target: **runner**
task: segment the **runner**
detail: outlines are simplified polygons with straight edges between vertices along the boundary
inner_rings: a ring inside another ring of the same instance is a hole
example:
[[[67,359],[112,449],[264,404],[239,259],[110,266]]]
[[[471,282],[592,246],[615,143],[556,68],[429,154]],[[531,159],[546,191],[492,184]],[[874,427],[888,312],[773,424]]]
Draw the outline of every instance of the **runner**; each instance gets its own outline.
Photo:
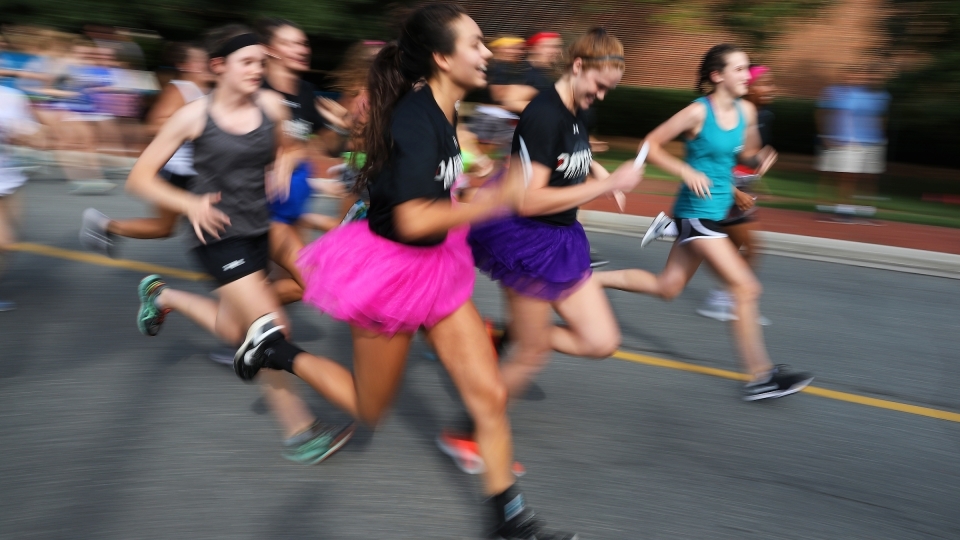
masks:
[[[747,55],[733,45],[722,44],[709,49],[701,64],[697,89],[704,95],[647,135],[650,162],[684,180],[673,211],[679,234],[671,250],[664,270],[658,275],[639,269],[633,269],[595,273],[596,282],[605,287],[653,295],[669,300],[680,294],[703,261],[707,262],[726,284],[734,298],[737,320],[733,321],[733,332],[748,379],[743,389],[744,400],[756,400],[779,397],[795,393],[809,384],[813,376],[806,373],[792,373],[783,366],[773,366],[769,360],[758,319],[758,301],[762,287],[718,222],[725,218],[734,201],[732,171],[737,161],[755,169],[761,176],[775,161],[778,155],[770,146],[761,148],[757,125],[757,111],[753,104],[740,99],[747,91],[749,64]],[[682,135],[686,142],[686,162],[670,156],[662,146]]]
[[[9,248],[16,240],[22,205],[17,191],[28,180],[21,168],[17,167],[6,145],[29,143],[33,146],[37,146],[34,141],[41,128],[31,111],[29,100],[22,91],[0,85],[0,274],[4,269]],[[0,312],[16,309],[16,304],[12,301],[0,299]]]
[[[423,326],[477,423],[477,438],[487,467],[483,485],[495,523],[494,534],[503,539],[573,539],[576,534],[548,533],[526,505],[511,471],[512,445],[506,410],[506,391],[500,382],[493,351],[478,312],[471,301],[474,273],[464,227],[518,206],[523,186],[516,174],[497,189],[478,194],[470,205],[453,203],[450,190],[462,168],[455,128],[457,103],[470,90],[483,87],[488,56],[478,25],[455,4],[432,4],[415,11],[402,27],[400,40],[381,49],[370,72],[370,111],[364,130],[364,147],[367,157],[358,179],[357,192],[369,187],[370,203],[367,222],[354,222],[338,227],[304,250],[299,263],[307,285],[304,298],[328,314],[351,325],[354,342],[354,375],[335,362],[305,354],[282,338],[277,314],[266,315],[253,324],[238,354],[237,373],[249,380],[262,366],[294,372],[335,403],[367,423],[377,424],[392,400],[399,386],[413,334]]]
[[[174,113],[185,105],[203,97],[209,90],[212,80],[208,67],[207,51],[199,43],[173,43],[168,50],[169,62],[176,68],[176,75],[162,91],[156,103],[147,116],[147,129],[155,135]],[[157,217],[114,220],[94,208],[88,208],[83,213],[79,240],[84,248],[109,256],[113,256],[117,237],[144,239],[168,238],[175,233],[179,214],[157,206],[154,211]],[[192,143],[186,141],[160,170],[160,176],[176,187],[186,190],[190,180],[196,173],[193,166],[193,152]]]
[[[755,273],[758,266],[759,257],[756,231],[757,227],[755,198],[752,194],[754,184],[760,180],[760,176],[755,169],[742,165],[737,165],[733,170],[735,184],[734,203],[727,216],[720,224]],[[772,129],[774,114],[769,108],[776,89],[769,68],[765,66],[752,66],[750,70],[749,89],[745,98],[757,107],[757,126],[761,147],[772,146]],[[710,291],[702,307],[697,309],[697,313],[703,316],[724,322],[733,320],[736,316],[733,309],[733,298],[727,290],[721,287],[716,287]],[[762,326],[770,326],[770,320],[761,314],[758,318]]]
[[[549,359],[551,349],[577,356],[604,358],[613,353],[620,344],[619,328],[603,289],[591,278],[589,239],[576,218],[578,207],[598,197],[632,190],[643,176],[631,160],[611,174],[593,160],[583,113],[596,100],[600,100],[619,83],[624,70],[623,45],[603,29],[593,29],[570,45],[565,72],[554,86],[542,91],[522,113],[514,136],[513,153],[529,151],[532,172],[519,215],[473,227],[469,239],[478,269],[500,283],[505,292],[509,311],[509,333],[515,345],[500,370],[511,397],[520,396]],[[438,439],[438,444],[465,472],[476,472],[463,464],[473,464],[483,470],[470,429],[466,435],[445,431]],[[565,321],[563,326],[552,325],[553,311]],[[511,168],[522,167],[518,160],[512,160]]]
[[[297,159],[298,146],[283,134],[289,111],[278,94],[261,88],[265,50],[256,36],[242,27],[230,25],[210,34],[211,69],[217,76],[217,90],[208,97],[194,101],[174,113],[136,163],[127,182],[128,190],[156,205],[189,218],[196,236],[192,251],[206,271],[218,282],[217,300],[168,288],[159,276],[147,276],[140,284],[141,305],[137,326],[145,335],[156,335],[168,312],[177,310],[228,343],[240,344],[249,325],[267,312],[285,321],[276,295],[269,287],[266,272],[269,250],[270,219],[267,196],[282,197],[286,187],[282,171],[267,181],[266,168],[272,166],[283,171],[286,163]],[[302,463],[317,463],[328,457],[350,439],[353,426],[335,427],[318,424],[302,426],[295,434],[288,417],[297,412],[284,407],[296,396],[277,402],[269,391],[267,397],[288,433],[283,456]],[[162,166],[184,143],[193,141],[195,175],[186,190],[156,178]],[[267,384],[278,386],[271,377]],[[276,393],[287,391],[281,386]]]

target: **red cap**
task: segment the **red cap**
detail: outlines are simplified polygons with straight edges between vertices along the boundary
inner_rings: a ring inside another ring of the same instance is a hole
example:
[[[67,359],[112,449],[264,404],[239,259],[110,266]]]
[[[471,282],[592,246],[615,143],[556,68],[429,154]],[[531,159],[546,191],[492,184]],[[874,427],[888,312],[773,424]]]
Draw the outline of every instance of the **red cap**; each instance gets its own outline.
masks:
[[[560,34],[555,32],[539,32],[528,38],[527,42],[527,46],[531,47],[535,45],[539,42],[546,39],[557,39],[561,38]]]

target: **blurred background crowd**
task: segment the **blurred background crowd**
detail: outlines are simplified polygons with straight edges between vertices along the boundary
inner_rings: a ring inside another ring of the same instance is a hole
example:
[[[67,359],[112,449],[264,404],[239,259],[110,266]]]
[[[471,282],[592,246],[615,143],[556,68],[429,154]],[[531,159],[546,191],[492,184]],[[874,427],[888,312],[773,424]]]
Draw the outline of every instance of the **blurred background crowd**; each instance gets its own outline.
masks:
[[[537,3],[468,0],[463,3],[485,31],[501,67],[491,72],[491,79],[523,84],[535,89],[553,79],[551,70],[562,53],[564,39],[600,24],[624,41],[627,68],[621,87],[597,106],[592,125],[596,140],[610,143],[612,162],[633,150],[638,139],[693,97],[695,63],[710,45],[727,40],[747,47],[755,63],[769,66],[774,83],[770,109],[777,119],[775,145],[783,156],[775,174],[769,175],[765,205],[794,209],[863,211],[879,218],[960,227],[957,215],[960,115],[960,4],[930,0],[756,0],[747,2],[727,0],[615,0]],[[253,23],[265,16],[288,17],[308,33],[312,54],[305,77],[326,97],[339,98],[344,91],[334,74],[357,41],[386,39],[394,33],[392,25],[412,3],[369,0],[327,0],[305,3],[277,0],[171,2],[155,5],[89,0],[75,2],[3,0],[0,12],[0,84],[26,95],[32,115],[43,128],[32,140],[32,170],[67,179],[78,194],[109,191],[156,130],[147,117],[166,82],[185,70],[197,77],[204,64],[201,50],[186,46],[208,28],[227,22]],[[531,97],[496,86],[472,99],[517,112]]]

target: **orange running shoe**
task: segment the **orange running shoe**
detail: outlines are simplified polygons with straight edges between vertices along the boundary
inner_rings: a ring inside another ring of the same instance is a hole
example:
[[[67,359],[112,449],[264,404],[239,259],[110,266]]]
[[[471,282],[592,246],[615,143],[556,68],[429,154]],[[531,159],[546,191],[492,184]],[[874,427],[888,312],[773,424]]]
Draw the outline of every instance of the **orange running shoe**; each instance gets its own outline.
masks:
[[[437,445],[442,452],[451,457],[458,468],[465,473],[474,475],[483,473],[485,469],[484,459],[480,456],[478,445],[472,437],[454,433],[444,430],[436,439]],[[514,462],[512,466],[512,472],[518,477],[525,475],[526,471],[522,464]]]

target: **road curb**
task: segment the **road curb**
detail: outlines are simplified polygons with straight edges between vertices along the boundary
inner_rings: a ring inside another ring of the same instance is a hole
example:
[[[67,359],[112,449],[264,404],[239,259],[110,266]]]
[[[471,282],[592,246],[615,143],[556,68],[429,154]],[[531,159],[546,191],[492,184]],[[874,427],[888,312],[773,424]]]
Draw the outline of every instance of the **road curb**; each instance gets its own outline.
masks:
[[[874,268],[960,280],[960,255],[858,242],[761,231],[758,235],[763,245],[762,252],[766,254]],[[652,221],[653,217],[627,215],[607,212],[580,210],[578,217],[585,229],[591,231],[641,237]]]

